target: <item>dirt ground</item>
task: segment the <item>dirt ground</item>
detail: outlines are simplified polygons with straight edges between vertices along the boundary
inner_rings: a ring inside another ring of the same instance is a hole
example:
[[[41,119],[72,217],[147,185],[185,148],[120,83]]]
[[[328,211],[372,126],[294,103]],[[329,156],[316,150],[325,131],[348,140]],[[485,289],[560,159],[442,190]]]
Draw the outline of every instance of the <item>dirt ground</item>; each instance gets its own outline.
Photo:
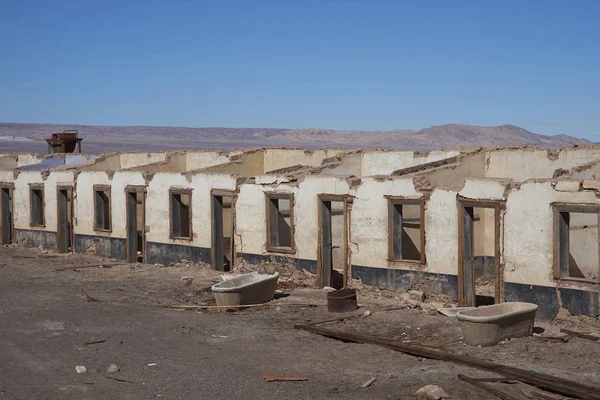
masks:
[[[332,317],[325,307],[325,291],[303,287],[312,283],[310,274],[275,265],[260,265],[260,270],[281,270],[280,287],[283,291],[269,306],[230,312],[213,309],[187,310],[158,307],[173,305],[215,304],[209,287],[222,279],[206,265],[182,263],[167,267],[141,264],[127,264],[86,255],[61,255],[9,246],[0,251],[0,399],[411,399],[420,387],[430,384],[440,385],[453,399],[488,399],[491,395],[457,379],[459,373],[475,377],[489,377],[493,374],[450,363],[413,357],[372,345],[346,343],[293,329],[293,325]],[[363,285],[356,281],[361,314],[368,310],[370,315],[322,325],[332,329],[377,335],[405,342],[442,346],[454,352],[575,380],[593,386],[600,386],[600,344],[576,337],[565,343],[548,342],[535,337],[516,339],[486,349],[464,344],[456,319],[438,314],[435,309],[449,301],[442,296],[415,300],[418,294],[396,294]],[[561,327],[600,332],[599,320],[562,314],[560,320],[536,323],[536,331],[542,335],[558,335]],[[307,376],[308,380],[300,382],[265,382],[260,373]],[[495,387],[519,396],[525,385],[495,383]],[[119,372],[106,372],[113,362],[120,368]],[[77,374],[75,366],[85,366],[87,373]],[[391,306],[402,306],[407,308],[391,311],[382,311]],[[369,387],[359,387],[372,378],[377,378]],[[244,265],[243,270],[256,269]]]

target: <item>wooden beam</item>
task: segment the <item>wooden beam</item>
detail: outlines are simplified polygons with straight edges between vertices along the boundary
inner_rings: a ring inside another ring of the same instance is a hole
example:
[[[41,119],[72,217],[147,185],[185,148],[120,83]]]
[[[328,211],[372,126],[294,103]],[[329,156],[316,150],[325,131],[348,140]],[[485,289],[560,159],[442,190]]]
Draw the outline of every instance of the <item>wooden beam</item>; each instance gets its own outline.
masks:
[[[374,344],[411,355],[450,362],[496,373],[537,387],[546,389],[572,397],[593,400],[600,400],[600,389],[558,377],[491,362],[474,357],[454,354],[440,348],[414,345],[368,335],[340,332],[315,326],[295,325],[296,329],[303,330],[335,339],[359,343]]]
[[[521,400],[520,397],[516,397],[503,391],[493,387],[480,381],[461,374],[456,375],[460,381],[461,380],[471,384],[472,385],[484,390],[490,393],[496,397],[505,400]]]

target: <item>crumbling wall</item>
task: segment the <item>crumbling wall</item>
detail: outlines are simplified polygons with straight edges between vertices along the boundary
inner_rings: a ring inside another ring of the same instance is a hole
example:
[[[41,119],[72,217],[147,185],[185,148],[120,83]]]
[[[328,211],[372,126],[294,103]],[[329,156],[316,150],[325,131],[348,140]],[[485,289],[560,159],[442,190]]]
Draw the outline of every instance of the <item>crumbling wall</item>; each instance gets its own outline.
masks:
[[[485,176],[493,178],[511,178],[517,181],[524,181],[528,179],[546,179],[553,178],[554,172],[558,169],[564,169],[569,170],[574,167],[600,159],[600,148],[590,147],[584,147],[578,148],[572,147],[559,150],[529,149],[528,148],[516,149],[506,149],[487,151],[487,155]]]
[[[43,155],[31,153],[21,153],[16,156],[17,158],[17,168],[23,167],[25,166],[38,164],[43,161],[44,157]]]
[[[360,152],[356,152],[341,156],[340,155],[340,160],[339,165],[331,168],[325,168],[320,174],[327,175],[342,175],[360,177],[361,175],[361,163],[362,155]]]
[[[17,168],[18,163],[17,162],[17,156],[16,156],[6,155],[8,156],[4,156],[0,157],[0,170],[9,170]]]
[[[143,165],[151,164],[165,160],[168,154],[167,152],[134,152],[132,153],[123,153],[119,154],[119,163],[121,169],[125,169]]]
[[[202,168],[205,168],[226,163],[230,161],[228,156],[226,154],[214,151],[187,151],[185,154],[185,171],[190,171]]]
[[[485,175],[485,153],[476,153],[461,158],[455,163],[451,165],[438,168],[431,171],[424,171],[423,173],[432,186],[462,186],[466,178],[483,178]]]
[[[322,149],[315,150],[314,152],[307,151],[303,149],[284,149],[268,148],[264,150],[264,173],[296,165],[314,166],[318,166],[321,164],[322,160],[328,157],[328,150]]]
[[[421,164],[440,160],[456,156],[461,152],[452,150],[447,151],[443,150],[435,150],[423,156],[413,151],[365,151],[362,153],[361,172],[362,177],[378,175],[389,175],[394,171],[410,167]]]

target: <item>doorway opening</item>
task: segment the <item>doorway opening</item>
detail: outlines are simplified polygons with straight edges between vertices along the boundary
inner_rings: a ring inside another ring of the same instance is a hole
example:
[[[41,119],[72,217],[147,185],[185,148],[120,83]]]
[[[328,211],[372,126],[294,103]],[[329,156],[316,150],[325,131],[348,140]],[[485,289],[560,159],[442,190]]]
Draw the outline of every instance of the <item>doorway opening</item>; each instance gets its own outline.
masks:
[[[0,200],[1,216],[2,244],[9,244],[13,243],[14,238],[14,234],[13,205],[13,191],[12,187],[8,186],[2,186],[1,190]]]
[[[142,187],[128,187],[126,190],[126,205],[127,245],[127,262],[145,262],[145,189]]]
[[[234,223],[233,210],[234,196],[233,192],[227,191],[216,191],[212,191],[211,208],[211,264],[214,269],[220,271],[229,271],[232,269],[234,260],[234,245],[233,241]]]
[[[69,186],[57,187],[57,249],[59,253],[67,253],[72,251],[73,237],[73,188]]]
[[[459,284],[459,306],[479,306],[500,303],[501,299],[502,276],[500,264],[500,202],[459,200],[459,264],[458,268]]]
[[[349,242],[348,205],[349,201],[346,195],[319,195],[319,214],[318,214],[319,226],[317,264],[317,285],[320,287],[330,286],[336,289],[340,289],[347,286],[348,272],[348,240]]]

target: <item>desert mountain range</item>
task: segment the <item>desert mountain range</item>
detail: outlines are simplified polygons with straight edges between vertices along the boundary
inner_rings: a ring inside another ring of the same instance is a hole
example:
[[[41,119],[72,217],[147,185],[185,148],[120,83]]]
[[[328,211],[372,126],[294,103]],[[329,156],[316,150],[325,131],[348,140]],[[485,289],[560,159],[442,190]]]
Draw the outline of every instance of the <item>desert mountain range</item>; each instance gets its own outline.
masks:
[[[515,125],[491,126],[478,126],[455,124],[441,125],[419,130],[364,131],[317,129],[234,128],[201,128],[146,126],[102,126],[14,123],[0,123],[0,151],[31,151],[46,152],[47,146],[43,139],[48,137],[53,133],[76,128],[83,139],[83,151],[91,153],[96,153],[108,151],[154,151],[172,149],[190,149],[209,148],[227,151],[233,148],[246,147],[281,146],[303,147],[309,149],[324,147],[365,148],[383,148],[427,151],[433,149],[453,147],[536,146],[547,148],[556,148],[574,145],[590,144],[590,140],[564,135],[547,136],[530,132]]]

